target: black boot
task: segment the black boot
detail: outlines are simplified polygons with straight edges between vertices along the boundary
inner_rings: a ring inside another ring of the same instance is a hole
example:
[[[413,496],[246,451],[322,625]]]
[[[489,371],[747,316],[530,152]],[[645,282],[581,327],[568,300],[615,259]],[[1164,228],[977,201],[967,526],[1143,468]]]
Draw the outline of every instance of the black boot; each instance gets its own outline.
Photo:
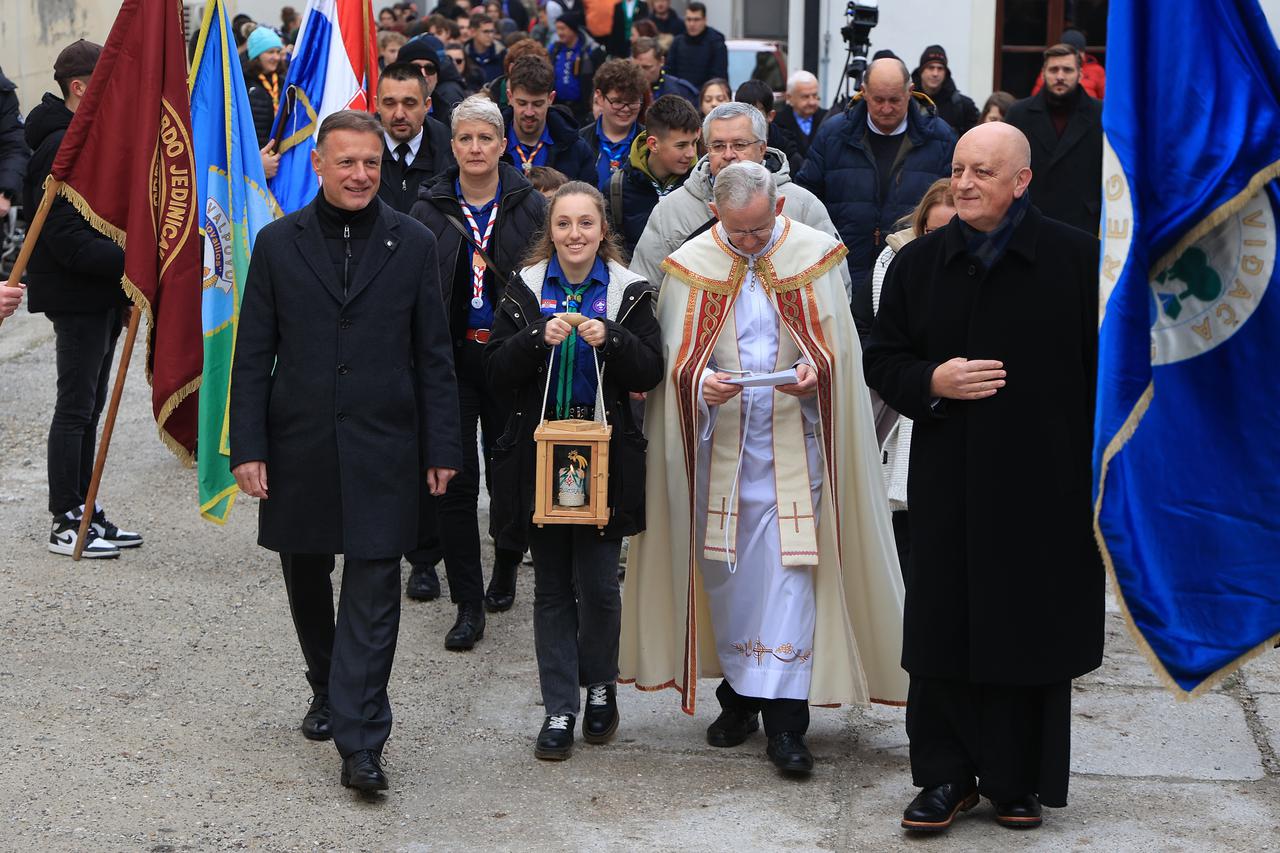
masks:
[[[516,588],[517,569],[522,555],[517,554],[512,557],[501,555],[495,562],[490,582],[484,600],[485,609],[492,613],[508,611],[513,605]]]
[[[437,571],[435,565],[412,565],[411,574],[406,584],[406,596],[411,599],[422,601],[431,601],[439,598],[441,591]]]
[[[473,649],[476,643],[483,637],[485,626],[485,614],[480,602],[459,603],[457,619],[445,638],[445,649],[453,651],[465,651]]]
[[[804,741],[802,732],[781,732],[768,738],[767,755],[777,768],[787,774],[806,775],[812,771],[814,764],[813,756]]]

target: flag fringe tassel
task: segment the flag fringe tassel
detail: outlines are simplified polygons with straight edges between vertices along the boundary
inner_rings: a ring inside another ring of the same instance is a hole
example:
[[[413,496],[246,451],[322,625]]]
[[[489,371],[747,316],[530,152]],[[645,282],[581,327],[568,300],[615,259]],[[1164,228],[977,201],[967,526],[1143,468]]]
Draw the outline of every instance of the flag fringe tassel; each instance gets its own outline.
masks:
[[[157,432],[162,442],[188,469],[194,465],[194,456],[180,442],[164,429],[164,425],[170,416],[187,397],[199,390],[202,378],[198,376],[166,398],[156,416]],[[66,183],[61,181],[57,190],[92,227],[126,250],[126,232],[99,216],[92,208],[84,197]],[[146,377],[148,384],[152,385],[152,351],[155,323],[151,304],[142,292],[125,274],[121,279],[121,287],[135,306],[142,310],[149,328],[146,338]],[[46,178],[45,186],[53,179]]]
[[[1251,199],[1260,192],[1266,184],[1280,176],[1280,161],[1276,161],[1256,173],[1242,190],[1213,211],[1175,243],[1174,247],[1163,255],[1154,267],[1153,272],[1158,274],[1172,266],[1185,250],[1236,213]]]

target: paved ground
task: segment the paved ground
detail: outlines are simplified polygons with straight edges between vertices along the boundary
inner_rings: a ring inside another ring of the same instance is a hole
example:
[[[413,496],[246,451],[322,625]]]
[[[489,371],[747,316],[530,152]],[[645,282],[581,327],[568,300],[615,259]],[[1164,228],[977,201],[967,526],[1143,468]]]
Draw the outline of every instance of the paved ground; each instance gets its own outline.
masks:
[[[276,561],[254,545],[254,507],[245,499],[222,529],[197,518],[193,474],[178,466],[154,436],[139,353],[107,471],[103,502],[121,522],[146,532],[147,545],[115,562],[79,562],[48,554],[44,442],[53,394],[53,339],[47,320],[20,314],[0,331],[0,563],[0,850],[683,850],[1280,850],[1280,651],[1259,659],[1213,694],[1193,703],[1177,703],[1159,687],[1112,613],[1106,667],[1076,685],[1071,807],[1049,812],[1043,830],[1020,834],[997,828],[985,803],[941,838],[907,839],[896,826],[901,809],[912,793],[900,710],[815,711],[811,742],[821,764],[808,783],[780,780],[765,761],[760,735],[734,751],[707,747],[702,731],[715,712],[705,701],[692,721],[679,712],[675,694],[620,691],[622,729],[610,747],[583,746],[563,765],[534,760],[530,747],[540,721],[530,619],[531,577],[522,574],[516,609],[491,619],[485,639],[471,655],[446,654],[441,641],[453,617],[449,604],[406,604],[391,691],[398,721],[387,752],[394,790],[376,802],[359,801],[338,784],[338,761],[331,745],[306,742],[295,728],[308,698]]]

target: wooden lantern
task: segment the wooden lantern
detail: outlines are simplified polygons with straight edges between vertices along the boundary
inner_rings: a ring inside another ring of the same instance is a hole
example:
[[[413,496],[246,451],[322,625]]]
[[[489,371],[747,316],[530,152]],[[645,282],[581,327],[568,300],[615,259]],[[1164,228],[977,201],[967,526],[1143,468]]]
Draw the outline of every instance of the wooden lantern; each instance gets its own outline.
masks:
[[[537,447],[537,462],[535,503],[533,521],[540,526],[548,524],[592,524],[601,529],[608,524],[610,515],[608,500],[608,454],[612,426],[590,420],[572,419],[543,422],[535,430],[534,437]]]
[[[609,446],[612,427],[603,421],[603,402],[598,398],[596,409],[599,420],[574,419],[542,421],[534,431],[536,447],[536,483],[533,521],[540,526],[548,524],[584,524],[604,528],[610,520],[608,498]],[[557,314],[575,327],[587,318],[577,314]]]

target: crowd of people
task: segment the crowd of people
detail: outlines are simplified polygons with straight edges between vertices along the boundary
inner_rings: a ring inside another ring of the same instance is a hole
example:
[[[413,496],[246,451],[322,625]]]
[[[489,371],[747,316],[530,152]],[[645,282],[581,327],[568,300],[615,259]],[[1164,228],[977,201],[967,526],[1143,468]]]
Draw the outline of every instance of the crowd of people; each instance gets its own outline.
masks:
[[[957,89],[942,45],[926,47],[914,70],[889,50],[876,56],[848,107],[824,109],[816,76],[796,69],[779,97],[765,80],[729,86],[724,35],[709,27],[704,3],[663,0],[505,0],[472,7],[447,0],[424,16],[412,2],[378,10],[380,65],[374,113],[336,112],[320,123],[313,163],[322,185],[313,203],[259,232],[241,308],[230,399],[230,459],[240,491],[260,500],[259,544],[278,553],[312,696],[302,734],[338,745],[342,783],[367,793],[389,786],[380,755],[392,728],[387,689],[401,609],[401,558],[412,566],[403,594],[416,601],[441,597],[440,562],[458,615],[443,645],[464,652],[483,640],[487,618],[513,608],[521,560],[532,554],[535,650],[545,713],[533,750],[543,760],[570,757],[579,715],[586,743],[606,744],[618,729],[617,684],[676,688],[692,713],[700,676],[718,676],[721,713],[705,735],[714,747],[740,746],[764,723],[768,756],[785,774],[807,775],[815,764],[805,740],[810,706],[877,701],[905,705],[916,796],[901,821],[907,830],[940,831],[986,795],[1005,827],[1038,827],[1042,807],[1067,804],[1071,680],[1101,664],[1103,580],[1090,525],[1090,458],[1096,340],[1103,72],[1074,31],[1046,51],[1037,93],[1019,100],[997,91],[981,107]],[[84,557],[111,558],[143,541],[84,503],[109,368],[127,303],[118,285],[124,252],[58,198],[35,248],[26,281],[0,284],[0,317],[13,313],[29,285],[29,307],[54,323],[58,389],[48,436],[50,552],[70,555],[83,512],[94,513]],[[60,141],[90,81],[100,48],[80,40],[58,56],[55,83],[16,135],[14,87],[0,76],[0,215],[17,202],[32,212]],[[607,491],[608,524],[533,524],[540,473],[534,435],[547,420],[608,425],[608,465],[582,458],[566,468],[566,482]],[[234,22],[261,155],[269,176],[279,160],[270,136],[299,19],[286,7],[280,26]],[[330,576],[340,553],[345,565],[336,613]],[[480,488],[490,494],[489,528],[480,530]],[[482,539],[496,554],[485,585]]]

